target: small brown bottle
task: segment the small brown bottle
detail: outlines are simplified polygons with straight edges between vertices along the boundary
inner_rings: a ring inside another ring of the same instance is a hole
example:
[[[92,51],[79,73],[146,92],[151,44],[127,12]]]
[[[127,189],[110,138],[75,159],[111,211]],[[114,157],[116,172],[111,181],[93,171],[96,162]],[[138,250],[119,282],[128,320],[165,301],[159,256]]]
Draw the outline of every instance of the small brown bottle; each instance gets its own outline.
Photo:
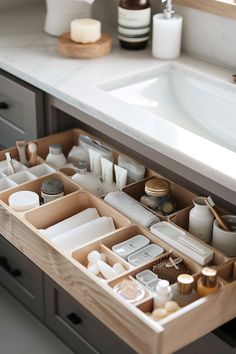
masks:
[[[212,268],[204,267],[201,272],[202,276],[198,279],[197,284],[197,292],[200,297],[206,296],[207,295],[215,291],[220,287],[220,283],[217,280],[217,270]]]
[[[118,8],[118,35],[121,47],[127,49],[133,50],[137,50],[142,49],[146,47],[149,39],[151,16],[151,9],[150,5],[149,0],[120,0]]]

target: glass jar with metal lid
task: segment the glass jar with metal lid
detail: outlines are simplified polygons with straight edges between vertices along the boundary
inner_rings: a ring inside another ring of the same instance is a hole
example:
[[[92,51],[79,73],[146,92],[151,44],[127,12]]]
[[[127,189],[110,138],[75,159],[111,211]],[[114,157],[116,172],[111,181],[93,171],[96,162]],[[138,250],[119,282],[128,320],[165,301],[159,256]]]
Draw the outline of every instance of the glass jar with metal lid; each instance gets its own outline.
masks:
[[[41,192],[42,202],[43,204],[59,198],[64,196],[64,186],[63,182],[58,179],[54,178],[43,181],[41,187]]]
[[[145,191],[146,195],[143,195],[140,200],[142,204],[163,215],[169,215],[175,211],[176,202],[175,201],[171,193],[171,189],[170,182],[162,178],[155,178],[157,177],[150,179],[145,183]]]

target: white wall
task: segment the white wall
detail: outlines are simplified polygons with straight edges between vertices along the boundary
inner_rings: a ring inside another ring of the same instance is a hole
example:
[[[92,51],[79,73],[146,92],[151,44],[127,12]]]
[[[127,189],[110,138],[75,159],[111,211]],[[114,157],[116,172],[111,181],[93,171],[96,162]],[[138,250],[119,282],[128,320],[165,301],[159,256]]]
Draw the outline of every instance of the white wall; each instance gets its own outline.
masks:
[[[29,3],[36,2],[40,0],[0,0],[0,10],[4,10],[6,8],[14,8],[16,6],[25,5],[23,4]]]
[[[184,19],[183,36],[183,47],[184,51],[193,56],[198,57],[211,62],[231,68],[234,70],[236,69],[236,21],[196,10],[179,6],[176,6],[176,12],[182,15]],[[95,3],[94,8],[96,16],[111,26],[116,27],[117,19],[117,8],[118,0],[96,0]],[[157,0],[152,0],[153,13],[159,11],[158,7],[161,1]]]

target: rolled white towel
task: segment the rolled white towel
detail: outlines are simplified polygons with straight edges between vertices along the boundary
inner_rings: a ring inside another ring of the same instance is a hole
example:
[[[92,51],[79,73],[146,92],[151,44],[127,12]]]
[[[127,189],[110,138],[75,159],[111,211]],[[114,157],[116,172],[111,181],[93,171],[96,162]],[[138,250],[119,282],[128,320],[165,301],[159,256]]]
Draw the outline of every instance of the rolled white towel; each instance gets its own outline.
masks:
[[[160,220],[156,215],[149,211],[145,208],[137,201],[124,192],[120,191],[116,191],[118,192],[111,192],[107,194],[104,200],[109,204],[122,213],[137,223],[147,228],[148,228],[152,225],[160,221]]]
[[[64,233],[59,236],[52,239],[52,242],[57,246],[63,251],[68,254],[75,250],[79,247],[86,243],[115,230],[115,226],[112,217],[103,216],[73,229]]]
[[[66,232],[82,225],[83,224],[87,223],[100,217],[96,208],[88,208],[68,218],[45,229],[41,229],[39,230],[43,235],[49,239],[51,239],[56,237]]]

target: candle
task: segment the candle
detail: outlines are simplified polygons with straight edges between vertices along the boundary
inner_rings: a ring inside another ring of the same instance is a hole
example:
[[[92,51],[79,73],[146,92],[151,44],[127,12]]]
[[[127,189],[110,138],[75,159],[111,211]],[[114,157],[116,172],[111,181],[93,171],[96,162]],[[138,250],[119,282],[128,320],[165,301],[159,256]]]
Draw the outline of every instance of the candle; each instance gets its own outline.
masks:
[[[79,43],[83,43],[83,44],[96,42],[97,41],[101,38],[101,22],[97,20],[91,19],[76,19],[78,20],[73,20],[70,25],[70,36],[72,40],[73,41]]]

